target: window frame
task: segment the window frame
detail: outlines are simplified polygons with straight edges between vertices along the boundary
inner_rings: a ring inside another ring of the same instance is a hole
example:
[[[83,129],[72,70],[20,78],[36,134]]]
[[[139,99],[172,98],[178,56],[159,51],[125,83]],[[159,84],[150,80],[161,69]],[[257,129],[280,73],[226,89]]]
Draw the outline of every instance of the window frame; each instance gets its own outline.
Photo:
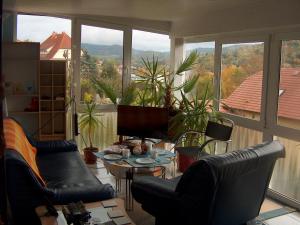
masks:
[[[74,29],[74,45],[72,42],[72,49],[74,49],[74,53],[75,57],[74,56],[73,66],[74,70],[73,71],[74,81],[73,85],[76,98],[76,102],[80,112],[84,107],[80,100],[81,87],[80,86],[80,66],[81,44],[81,30],[82,26],[90,26],[109,29],[118,30],[123,32],[123,60],[122,65],[123,63],[122,78],[122,90],[128,86],[130,82],[130,76],[131,50],[129,51],[127,50],[132,48],[131,47],[132,31],[128,26],[110,23],[98,21],[82,19],[73,19],[74,27],[72,26]],[[114,104],[96,104],[96,111],[109,112],[116,112],[117,108]],[[76,47],[79,46],[79,48]]]

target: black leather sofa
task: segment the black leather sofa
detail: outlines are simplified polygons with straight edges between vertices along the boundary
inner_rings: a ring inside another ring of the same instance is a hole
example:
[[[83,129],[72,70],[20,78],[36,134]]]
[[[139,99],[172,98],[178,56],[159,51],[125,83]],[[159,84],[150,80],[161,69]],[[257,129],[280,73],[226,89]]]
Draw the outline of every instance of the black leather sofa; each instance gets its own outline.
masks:
[[[273,142],[265,143],[249,148],[216,156],[206,156],[190,166],[182,176],[170,180],[166,180],[154,177],[135,177],[132,184],[132,193],[135,200],[142,204],[143,209],[156,217],[156,225],[165,225],[169,224],[176,225],[241,225],[254,218],[258,215],[266,193],[276,160],[280,157],[284,157],[285,152],[283,146],[278,142]]]
[[[36,215],[34,210],[38,205],[51,204],[64,204],[81,200],[85,202],[93,202],[113,198],[115,193],[111,185],[107,184],[102,184],[91,172],[87,167],[78,152],[76,144],[69,141],[44,141],[40,142],[29,140],[37,149],[37,157],[36,161],[42,176],[46,182],[46,186],[41,185],[34,174],[21,155],[16,150],[5,149],[5,167],[6,185],[8,200],[12,215],[13,220],[15,224],[39,224],[39,220]]]

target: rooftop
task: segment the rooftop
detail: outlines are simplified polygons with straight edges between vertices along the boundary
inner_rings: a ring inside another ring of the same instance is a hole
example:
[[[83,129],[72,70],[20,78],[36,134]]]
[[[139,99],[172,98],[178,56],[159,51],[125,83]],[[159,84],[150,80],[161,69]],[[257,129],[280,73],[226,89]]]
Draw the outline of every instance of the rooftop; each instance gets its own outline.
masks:
[[[282,68],[281,71],[280,90],[279,97],[279,101],[278,116],[286,118],[295,119],[300,120],[300,88],[299,90],[300,82],[300,68]],[[259,113],[261,110],[261,102],[262,82],[262,78],[263,72],[261,71],[248,77],[228,98],[222,101],[230,108],[226,109],[224,106],[223,109],[224,111],[232,109],[241,110]]]
[[[58,51],[60,49],[71,49],[71,38],[65,32],[59,33],[53,32],[45,41],[41,43],[40,47],[41,55],[41,59],[46,60],[52,59]]]

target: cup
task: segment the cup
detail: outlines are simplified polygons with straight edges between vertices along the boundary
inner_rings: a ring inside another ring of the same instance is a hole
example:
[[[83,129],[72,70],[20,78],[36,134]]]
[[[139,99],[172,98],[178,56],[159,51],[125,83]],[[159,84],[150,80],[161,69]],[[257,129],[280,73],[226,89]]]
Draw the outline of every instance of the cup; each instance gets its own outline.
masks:
[[[129,158],[131,153],[130,154],[130,150],[127,148],[123,149],[122,150],[122,156],[125,158]]]
[[[155,150],[151,150],[153,151],[150,151],[151,158],[156,159],[158,156],[158,152]]]
[[[147,151],[150,152],[152,151],[153,147],[153,143],[149,142],[147,144]]]

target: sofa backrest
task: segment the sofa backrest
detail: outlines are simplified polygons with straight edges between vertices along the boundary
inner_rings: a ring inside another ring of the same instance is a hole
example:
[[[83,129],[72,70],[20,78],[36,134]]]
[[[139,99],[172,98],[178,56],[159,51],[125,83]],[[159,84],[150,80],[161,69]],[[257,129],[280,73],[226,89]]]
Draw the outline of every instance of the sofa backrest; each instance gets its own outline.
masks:
[[[41,175],[40,174],[39,169],[37,165],[36,160],[37,149],[31,145],[31,144],[28,140],[24,131],[20,125],[14,120],[10,118],[5,118],[3,122],[4,128],[4,133],[5,145],[6,151],[16,151],[23,157],[26,162],[26,163],[32,170],[42,184],[45,185],[45,183]]]
[[[192,165],[183,175],[176,189],[182,197],[184,201],[189,200],[186,203],[190,212],[206,212],[202,216],[201,220],[205,221],[205,224],[216,225],[229,225],[242,224],[246,221],[253,219],[258,215],[267,190],[274,166],[277,158],[284,157],[284,148],[278,141],[273,141],[245,149],[221,155],[205,157]]]

